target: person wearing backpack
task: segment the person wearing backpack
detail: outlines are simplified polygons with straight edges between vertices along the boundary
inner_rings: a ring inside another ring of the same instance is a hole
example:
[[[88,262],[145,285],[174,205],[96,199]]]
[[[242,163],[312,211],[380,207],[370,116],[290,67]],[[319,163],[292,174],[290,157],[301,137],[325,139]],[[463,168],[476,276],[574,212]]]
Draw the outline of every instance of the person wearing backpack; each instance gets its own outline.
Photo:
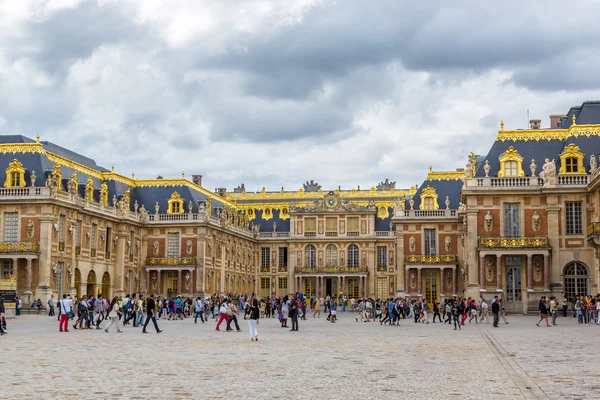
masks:
[[[289,308],[289,314],[292,324],[292,329],[289,330],[291,331],[298,331],[298,303],[295,296],[293,294],[292,296]]]
[[[123,326],[127,325],[130,318],[131,301],[130,294],[127,294],[125,299],[123,300],[121,313],[123,320]]]
[[[203,323],[205,322],[203,315],[203,303],[200,297],[198,297],[194,305],[195,311],[194,323],[197,324],[198,315],[199,316],[200,316],[202,324]]]
[[[67,298],[67,294],[63,294],[63,298],[60,301],[60,313],[59,332],[69,332],[68,328],[68,324],[69,316],[72,312],[72,300]]]

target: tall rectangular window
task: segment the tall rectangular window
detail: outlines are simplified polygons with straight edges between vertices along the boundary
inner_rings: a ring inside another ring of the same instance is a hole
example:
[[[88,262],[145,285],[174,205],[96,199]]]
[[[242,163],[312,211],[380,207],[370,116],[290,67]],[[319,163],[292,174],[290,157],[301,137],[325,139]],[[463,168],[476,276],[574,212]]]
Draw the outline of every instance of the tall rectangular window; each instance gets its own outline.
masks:
[[[566,235],[583,235],[582,207],[582,202],[566,202],[565,204],[566,230]]]
[[[135,235],[134,231],[130,231],[129,248],[129,253],[130,259],[133,255],[133,251],[134,245]]]
[[[13,264],[13,260],[11,259],[5,259],[3,260],[2,271],[2,278],[3,280],[7,280],[11,278],[14,274]]]
[[[91,238],[90,240],[91,244],[91,249],[96,249],[97,231],[97,224],[92,224],[91,231]]]
[[[278,284],[279,289],[279,293],[280,295],[284,295],[287,294],[288,282],[288,278],[286,277],[282,277],[284,278],[279,278],[279,286]]]
[[[326,233],[337,233],[337,218],[335,217],[326,217]]]
[[[270,265],[270,249],[267,247],[262,247],[261,250],[261,267],[264,268],[268,268]]]
[[[377,280],[377,297],[381,299],[384,299],[388,297],[388,278],[384,277],[378,277]]]
[[[286,247],[279,247],[279,267],[284,267],[288,265],[288,248]]]
[[[63,279],[64,281],[64,262],[58,262],[57,269],[57,285],[58,299],[62,298],[62,296],[64,284]]]
[[[4,242],[18,242],[19,240],[18,235],[18,231],[19,217],[17,212],[10,212],[8,213],[4,213]]]
[[[305,218],[304,221],[304,231],[307,232],[316,232],[316,218],[312,217],[308,218]]]
[[[377,246],[377,253],[378,267],[387,267],[387,246]]]
[[[105,251],[106,255],[109,255],[110,253],[110,246],[112,242],[111,228],[107,226],[106,230],[105,247]]]
[[[265,299],[270,297],[270,278],[260,278],[260,291],[261,297]]]
[[[358,233],[359,231],[359,218],[357,217],[348,217],[347,220],[347,232],[354,232]]]
[[[520,222],[520,203],[504,203],[504,233],[505,237],[521,237]]]
[[[179,234],[180,233],[177,232],[173,233],[168,233],[167,241],[168,239],[167,248],[167,257],[170,258],[178,258],[179,256]]]
[[[436,229],[424,229],[425,249],[425,254],[428,255],[436,255],[437,253],[436,240]]]
[[[59,233],[58,231],[59,237],[59,242],[64,243],[65,239],[65,232],[66,216],[61,214],[59,217]]]
[[[82,222],[81,220],[77,220],[76,222],[75,231],[75,245],[76,247],[80,247],[81,243],[81,236]]]

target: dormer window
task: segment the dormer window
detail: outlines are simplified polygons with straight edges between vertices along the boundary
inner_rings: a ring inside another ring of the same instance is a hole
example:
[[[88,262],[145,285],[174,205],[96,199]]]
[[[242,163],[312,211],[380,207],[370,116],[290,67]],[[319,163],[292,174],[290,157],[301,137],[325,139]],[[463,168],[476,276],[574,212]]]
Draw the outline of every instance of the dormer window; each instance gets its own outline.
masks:
[[[509,161],[505,162],[505,176],[509,177],[516,176],[517,176],[517,162],[515,161]]]
[[[585,174],[586,172],[583,164],[585,155],[581,152],[579,147],[576,145],[571,143],[565,147],[563,152],[559,155],[561,163],[559,174]]]
[[[173,193],[168,201],[168,207],[167,214],[182,214],[183,212],[183,205],[184,201],[183,200],[177,192],[173,192]]]
[[[424,199],[424,205],[423,209],[426,210],[434,210],[434,202],[433,198],[429,197]]]
[[[577,158],[571,157],[565,159],[566,174],[567,173],[578,173],[578,162]]]
[[[3,187],[11,188],[24,187],[26,186],[24,177],[25,171],[23,167],[22,163],[15,159],[9,165],[5,172],[6,172],[6,179]]]
[[[435,210],[439,209],[438,200],[438,194],[436,193],[436,189],[430,186],[425,187],[420,194],[421,201],[419,207],[420,210]]]

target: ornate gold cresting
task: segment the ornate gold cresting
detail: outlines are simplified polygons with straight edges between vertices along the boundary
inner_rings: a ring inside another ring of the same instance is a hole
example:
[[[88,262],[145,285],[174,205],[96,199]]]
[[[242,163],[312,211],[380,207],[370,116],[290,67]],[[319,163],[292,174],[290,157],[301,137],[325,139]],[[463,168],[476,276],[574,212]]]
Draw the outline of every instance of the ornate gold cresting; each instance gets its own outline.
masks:
[[[425,187],[420,194],[420,201],[419,210],[435,210],[439,209],[438,198],[438,194],[436,193],[436,189],[430,186]],[[429,201],[426,199],[432,199]]]
[[[569,144],[559,156],[561,161],[561,165],[559,170],[559,174],[563,175],[576,174],[585,174],[586,172],[584,168],[584,158],[585,154],[581,152],[579,147],[574,144]]]
[[[600,125],[578,125],[574,122],[568,129],[541,129],[519,130],[500,130],[496,138],[496,141],[523,141],[560,140],[565,140],[571,137],[583,137],[600,136]]]
[[[168,200],[168,207],[167,214],[183,214],[184,210],[183,209],[183,204],[184,202],[180,195],[176,192],[173,192],[171,196]]]
[[[427,181],[431,181],[454,180],[459,180],[464,176],[464,172],[460,171],[449,171],[445,172],[441,171],[439,172],[430,170],[425,180]]]
[[[504,153],[500,155],[499,159],[500,163],[500,169],[498,173],[498,177],[515,176],[521,177],[525,175],[522,166],[523,157],[519,155],[518,151],[511,145]],[[516,162],[516,169],[512,175],[506,169],[507,163]]]
[[[19,187],[24,187],[26,186],[24,174],[25,174],[25,170],[22,163],[15,158],[9,165],[6,170],[6,178],[4,183],[4,187],[8,188]]]

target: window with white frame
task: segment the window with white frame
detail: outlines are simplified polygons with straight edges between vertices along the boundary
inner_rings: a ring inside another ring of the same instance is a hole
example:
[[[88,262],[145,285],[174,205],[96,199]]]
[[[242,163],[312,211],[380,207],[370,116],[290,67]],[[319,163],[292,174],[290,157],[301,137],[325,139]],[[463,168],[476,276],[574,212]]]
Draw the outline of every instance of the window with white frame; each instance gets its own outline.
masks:
[[[582,207],[582,202],[566,202],[565,205],[566,229],[566,235],[582,235],[583,233]]]
[[[262,268],[266,268],[270,267],[270,248],[268,247],[262,247],[261,250],[261,266]]]
[[[278,251],[279,255],[279,267],[286,267],[288,264],[288,248],[286,247],[279,247]]]
[[[504,203],[504,235],[507,237],[521,237],[520,224],[520,203]]]
[[[168,233],[167,242],[167,257],[170,258],[178,258],[179,256],[179,233],[177,232],[175,233]]]
[[[19,216],[17,212],[8,212],[4,214],[4,242],[19,242],[18,234]]]
[[[325,266],[328,267],[336,267],[338,262],[337,260],[338,258],[338,251],[337,246],[333,244],[329,244],[326,248],[326,255]]]
[[[381,267],[387,267],[387,246],[377,246],[377,254],[378,266]]]
[[[305,247],[305,267],[313,268],[316,267],[316,249],[314,245],[310,244]]]
[[[436,229],[424,229],[425,254],[428,255],[436,255],[437,253],[436,238]]]
[[[359,249],[357,245],[356,244],[352,244],[348,246],[347,253],[347,266],[350,267],[359,267]]]

